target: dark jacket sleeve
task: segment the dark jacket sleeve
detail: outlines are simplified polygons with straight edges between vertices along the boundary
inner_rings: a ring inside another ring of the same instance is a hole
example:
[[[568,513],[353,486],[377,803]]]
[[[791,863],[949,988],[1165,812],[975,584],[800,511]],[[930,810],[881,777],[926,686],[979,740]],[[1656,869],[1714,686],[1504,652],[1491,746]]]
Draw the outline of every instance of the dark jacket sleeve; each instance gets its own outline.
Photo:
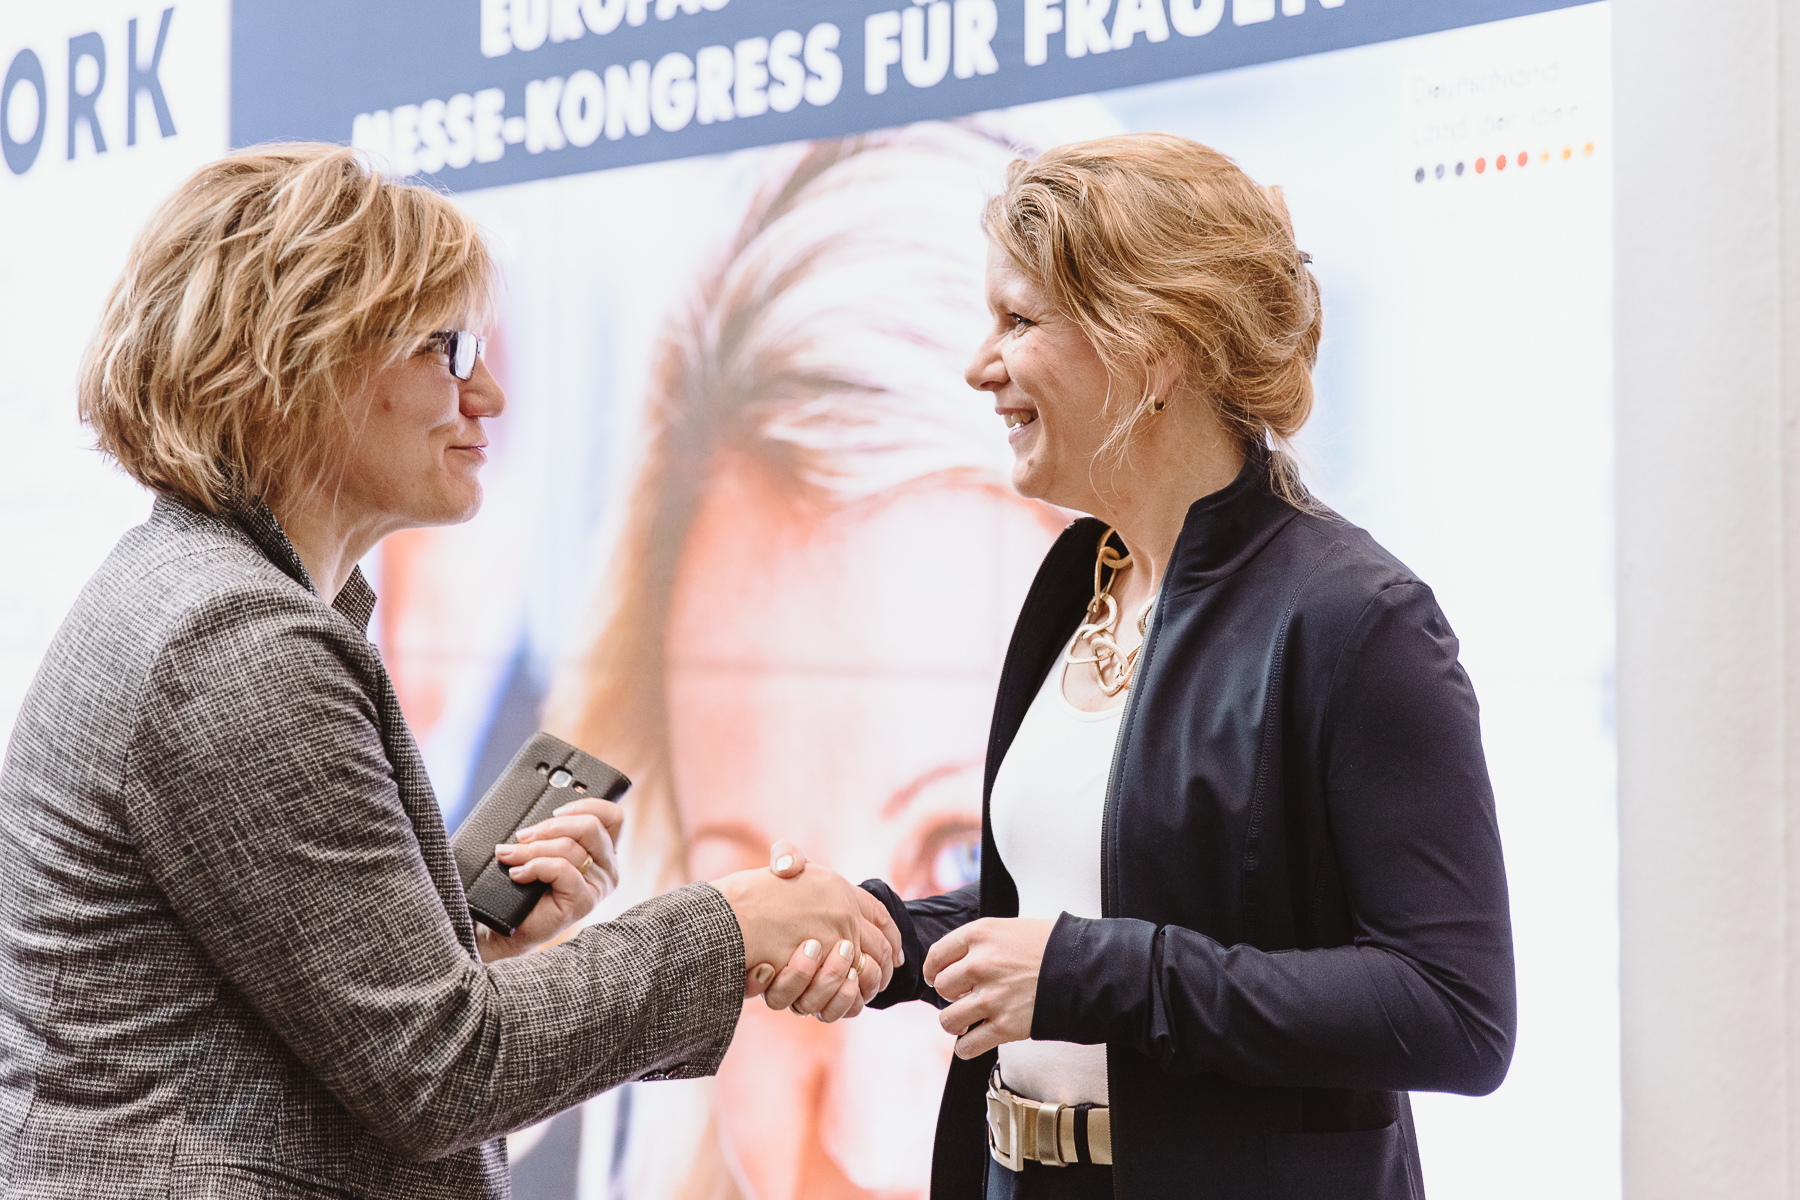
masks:
[[[1169,1073],[1217,1072],[1251,1085],[1490,1093],[1506,1075],[1516,1027],[1510,921],[1501,850],[1472,687],[1457,660],[1457,643],[1426,586],[1414,583],[1386,588],[1367,604],[1335,662],[1319,741],[1330,835],[1355,926],[1350,945],[1269,953],[1248,945],[1227,946],[1192,930],[1127,919],[1059,919],[1046,951],[1032,1033],[1035,1039],[1123,1043],[1149,1056]]]
[[[979,883],[972,883],[949,893],[904,903],[888,884],[880,880],[868,880],[860,885],[883,903],[901,932],[905,963],[896,969],[888,987],[876,996],[869,1007],[884,1008],[910,1000],[923,1000],[940,1009],[948,1004],[924,982],[922,971],[925,956],[933,944],[955,928],[975,920],[979,914]]]

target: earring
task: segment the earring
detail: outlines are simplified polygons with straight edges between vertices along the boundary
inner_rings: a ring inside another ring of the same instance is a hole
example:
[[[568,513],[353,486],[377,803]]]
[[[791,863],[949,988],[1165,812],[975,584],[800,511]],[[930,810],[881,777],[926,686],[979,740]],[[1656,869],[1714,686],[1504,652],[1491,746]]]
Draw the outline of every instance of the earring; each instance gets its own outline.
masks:
[[[1161,414],[1167,407],[1167,399],[1159,399],[1156,393],[1149,393],[1144,402],[1146,409],[1153,415]]]

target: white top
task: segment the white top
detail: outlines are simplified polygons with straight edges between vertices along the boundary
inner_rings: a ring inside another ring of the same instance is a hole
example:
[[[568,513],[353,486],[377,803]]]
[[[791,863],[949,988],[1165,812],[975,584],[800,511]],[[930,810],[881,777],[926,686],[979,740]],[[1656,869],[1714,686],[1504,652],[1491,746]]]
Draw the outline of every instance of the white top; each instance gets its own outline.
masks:
[[[1110,708],[1096,712],[1080,711],[1063,696],[1066,655],[1059,657],[1029,709],[998,771],[990,798],[990,814],[996,846],[1017,887],[1021,917],[1054,919],[1064,912],[1083,918],[1101,918],[1101,846],[1105,795],[1126,697]],[[1031,1099],[1067,1104],[1108,1103],[1105,1046],[1029,1040],[999,1046],[1000,1075],[1008,1090]]]

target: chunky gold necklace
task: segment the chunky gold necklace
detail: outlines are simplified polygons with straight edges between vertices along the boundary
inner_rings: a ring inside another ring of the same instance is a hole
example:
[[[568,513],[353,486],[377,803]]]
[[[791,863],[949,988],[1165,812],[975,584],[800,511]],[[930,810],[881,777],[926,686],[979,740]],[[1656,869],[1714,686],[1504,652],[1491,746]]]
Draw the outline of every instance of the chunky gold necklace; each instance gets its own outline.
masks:
[[[1111,594],[1111,588],[1121,572],[1132,563],[1131,555],[1120,555],[1109,543],[1115,531],[1109,527],[1100,538],[1095,569],[1094,596],[1087,607],[1085,620],[1078,630],[1065,659],[1069,665],[1094,665],[1102,692],[1110,698],[1130,686],[1155,596],[1142,607],[1137,620],[1140,642],[1128,653],[1120,652],[1116,639],[1120,613],[1117,601]],[[1088,657],[1075,657],[1075,648],[1084,638],[1088,640],[1091,653]]]

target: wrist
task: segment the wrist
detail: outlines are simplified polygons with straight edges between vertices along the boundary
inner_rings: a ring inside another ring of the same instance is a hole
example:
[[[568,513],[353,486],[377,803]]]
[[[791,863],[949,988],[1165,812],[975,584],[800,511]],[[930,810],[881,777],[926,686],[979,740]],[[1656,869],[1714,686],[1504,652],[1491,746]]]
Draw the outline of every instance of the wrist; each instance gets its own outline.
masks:
[[[745,877],[755,873],[752,871],[739,871],[710,881],[711,886],[720,892],[736,913],[740,908],[748,892],[748,881]]]
[[[764,943],[767,922],[762,919],[764,905],[758,903],[759,885],[766,886],[766,882],[775,878],[762,868],[736,872],[711,882],[730,906],[738,925],[747,963],[752,965],[764,961],[780,961],[771,957],[770,949]]]
[[[513,951],[509,943],[486,925],[475,922],[475,938],[478,957],[483,963],[492,963],[513,956]]]

